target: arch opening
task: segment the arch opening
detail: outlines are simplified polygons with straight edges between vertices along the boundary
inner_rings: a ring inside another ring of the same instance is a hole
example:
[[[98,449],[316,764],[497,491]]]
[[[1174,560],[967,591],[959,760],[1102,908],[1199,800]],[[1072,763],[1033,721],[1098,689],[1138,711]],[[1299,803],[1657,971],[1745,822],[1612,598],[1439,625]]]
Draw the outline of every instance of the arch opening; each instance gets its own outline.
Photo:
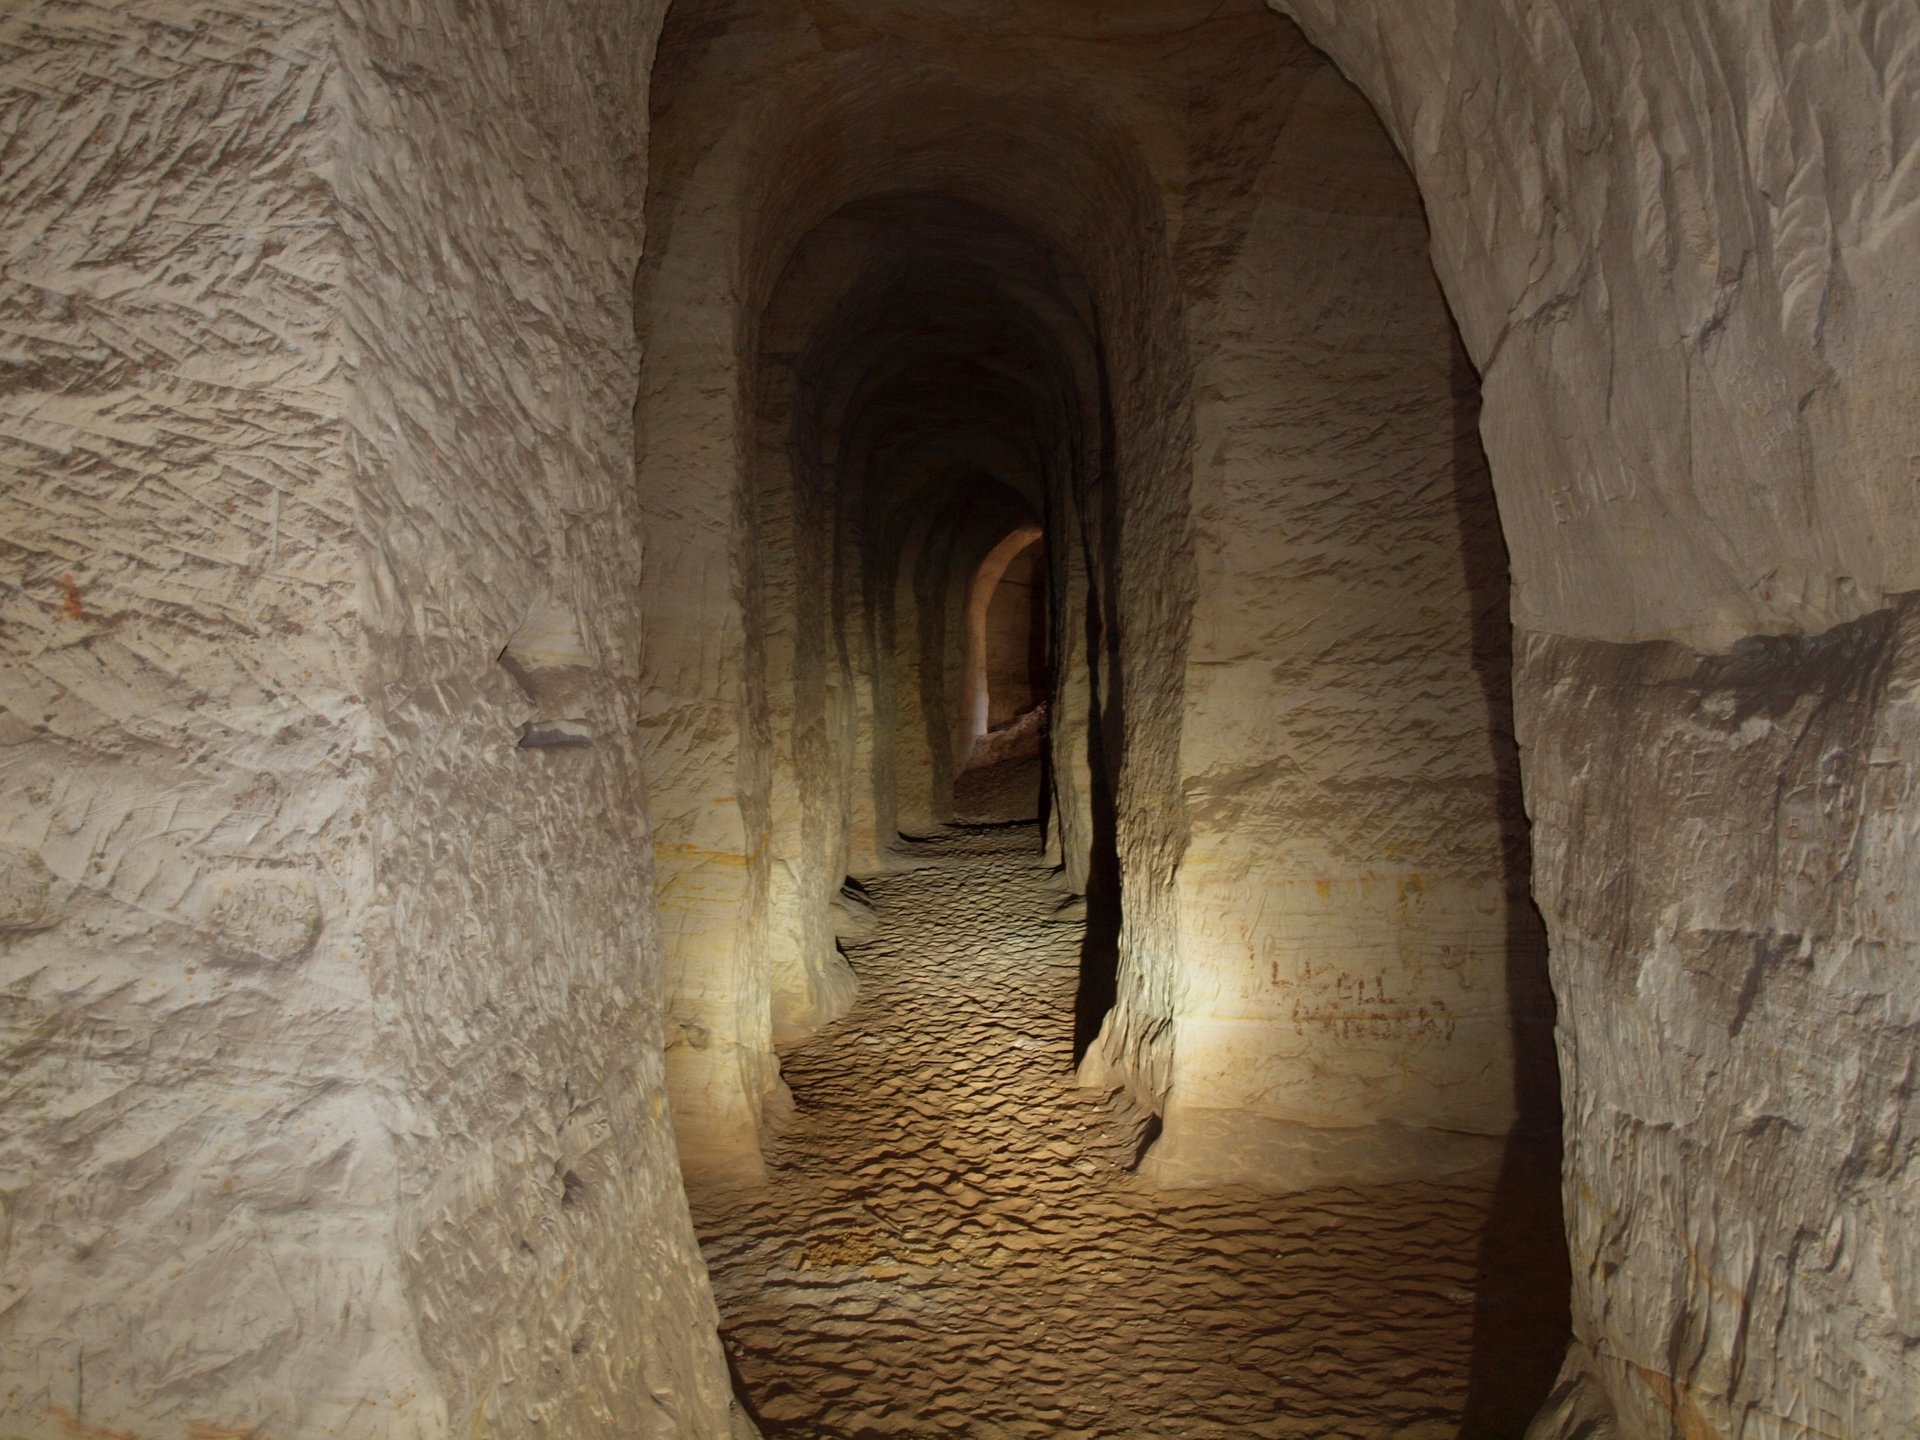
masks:
[[[1037,524],[1019,527],[996,545],[980,563],[970,581],[967,609],[967,684],[962,704],[969,741],[968,766],[978,762],[983,741],[992,733],[1025,714],[1042,701],[1046,690],[1045,574],[1039,544],[1044,533]]]
[[[776,71],[670,20],[662,63],[692,68],[655,120],[666,131],[724,94],[765,93],[807,118],[774,145],[750,125],[657,180],[652,303],[680,332],[725,336],[739,403],[714,422],[739,445],[735,508],[721,621],[740,625],[738,766],[741,878],[725,916],[734,944],[686,969],[672,1009],[696,1018],[724,990],[740,1063],[716,1068],[713,1045],[682,1047],[674,1105],[689,1173],[715,1173],[712,1137],[749,1174],[788,1115],[774,1047],[804,1044],[858,1001],[858,977],[841,952],[843,882],[912,865],[910,843],[955,817],[955,784],[994,733],[993,604],[1015,555],[1045,556],[1043,646],[1021,637],[1048,658],[1044,844],[1084,928],[1069,1054],[1084,1088],[1123,1097],[1156,1127],[1139,1170],[1158,1187],[1497,1184],[1514,1165],[1547,1182],[1508,1191],[1557,1237],[1552,1150],[1557,1113],[1543,935],[1530,901],[1510,702],[1505,553],[1474,421],[1475,384],[1432,273],[1420,200],[1370,107],[1285,23],[1251,9],[1140,40],[1173,64],[1139,95],[1139,54],[1095,43],[1041,79],[1010,60],[1017,101],[893,16],[867,15],[874,37],[850,42],[872,82],[845,100],[796,60]],[[667,339],[641,409],[665,416],[704,382]],[[754,24],[814,37],[818,18],[778,0],[757,0]],[[1064,158],[1008,127],[1009,106],[1079,151]],[[1552,1337],[1553,1277],[1543,1274],[1524,1328]],[[1184,171],[1134,146],[1143,126],[1186,157]],[[1544,1390],[1558,1347],[1534,1350],[1527,1384]],[[715,311],[703,327],[677,312],[690,295]],[[682,474],[656,445],[641,465]],[[811,172],[832,204],[795,182]]]

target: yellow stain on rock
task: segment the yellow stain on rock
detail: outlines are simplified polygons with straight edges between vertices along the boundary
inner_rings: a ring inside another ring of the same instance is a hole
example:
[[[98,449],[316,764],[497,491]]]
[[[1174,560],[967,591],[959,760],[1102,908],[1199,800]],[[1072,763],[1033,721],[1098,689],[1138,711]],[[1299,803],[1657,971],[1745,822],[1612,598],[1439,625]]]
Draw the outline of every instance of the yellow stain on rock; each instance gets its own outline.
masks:
[[[744,865],[749,857],[741,852],[715,849],[687,844],[671,844],[657,843],[652,847],[656,857],[670,857],[678,859],[733,865]]]
[[[62,1434],[80,1440],[141,1440],[135,1432],[112,1429],[87,1424],[74,1412],[60,1406],[48,1406],[43,1413],[60,1424]]]
[[[1708,1418],[1693,1398],[1688,1388],[1661,1372],[1634,1362],[1628,1362],[1637,1379],[1646,1385],[1673,1419],[1675,1440],[1724,1440],[1723,1434]]]

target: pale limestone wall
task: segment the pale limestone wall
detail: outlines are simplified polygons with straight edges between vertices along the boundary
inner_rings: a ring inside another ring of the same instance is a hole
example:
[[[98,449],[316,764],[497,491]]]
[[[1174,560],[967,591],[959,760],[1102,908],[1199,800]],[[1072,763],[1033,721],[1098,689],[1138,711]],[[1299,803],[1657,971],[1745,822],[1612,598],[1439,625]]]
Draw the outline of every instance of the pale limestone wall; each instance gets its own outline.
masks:
[[[1040,40],[996,22],[866,15],[837,27],[773,2],[687,12],[666,41],[652,228],[666,239],[641,287],[653,349],[643,404],[642,488],[666,562],[651,580],[667,613],[649,629],[657,813],[709,818],[715,838],[661,885],[686,1019],[682,1147],[749,1148],[771,1080],[769,1013],[816,1016],[808,974],[824,972],[836,865],[885,834],[884,816],[943,816],[947,780],[969,743],[957,622],[971,544],[930,527],[916,540],[933,562],[904,589],[873,564],[872,538],[892,562],[889,489],[954,462],[884,434],[889,365],[914,365],[922,428],[971,425],[964,380],[938,368],[943,308],[975,303],[924,281],[888,281],[883,265],[926,264],[830,214],[863,195],[934,188],[1034,230],[1086,277],[1043,306],[1081,315],[1103,348],[1061,432],[1041,503],[1064,583],[1053,638],[1062,657],[1055,770],[1066,874],[1118,934],[1117,1006],[1090,1076],[1164,1105],[1186,1025],[1188,1109],[1316,1120],[1326,1130],[1377,1124],[1502,1136],[1516,1113],[1506,928],[1511,898],[1498,810],[1514,801],[1491,734],[1499,710],[1475,663],[1505,664],[1478,627],[1451,479],[1460,443],[1458,360],[1423,258],[1416,200],[1383,143],[1361,158],[1393,178],[1394,217],[1319,216],[1346,271],[1291,236],[1296,213],[1254,208],[1284,120],[1299,106],[1300,148],[1373,123],[1356,101],[1334,116],[1300,100],[1309,76],[1330,74],[1289,29],[1252,10],[1195,30],[1183,10]],[[1247,649],[1240,636],[1299,599],[1275,592],[1247,611],[1260,550],[1317,510],[1266,513],[1236,498],[1213,511],[1211,559],[1208,653],[1188,663],[1197,573],[1188,523],[1195,482],[1284,489],[1294,477],[1265,452],[1231,462],[1194,438],[1189,370],[1202,359],[1212,424],[1282,433],[1338,401],[1341,383],[1374,384],[1315,439],[1362,449],[1314,476],[1363,526],[1369,509],[1412,495],[1401,525],[1373,542],[1375,621],[1349,620],[1349,663],[1372,677],[1324,729],[1347,748],[1304,785],[1336,790],[1358,764],[1377,819],[1350,836],[1274,772],[1210,797],[1227,752],[1301,740],[1267,730],[1275,668],[1320,636]],[[1276,1053],[1273,949],[1292,944],[1287,985],[1306,984],[1313,964],[1300,943],[1336,870],[1349,891],[1336,918],[1366,953],[1347,957],[1396,969],[1388,1036],[1352,1046],[1343,1016],[1317,1023],[1311,1064]],[[1425,309],[1409,323],[1392,306],[1348,322],[1302,314],[1301,266],[1327,286],[1369,282],[1367,249],[1385,244]],[[1383,321],[1408,335],[1381,342],[1374,361],[1411,379],[1310,368]],[[974,221],[926,252],[962,270],[993,227]],[[1336,1173],[1266,1157],[1237,1168],[1266,1182],[1298,1183]],[[781,373],[750,446],[741,436],[741,395]],[[1190,745],[1181,729],[1205,687],[1245,708],[1212,705]],[[1425,851],[1393,855],[1402,802]],[[840,225],[867,259],[821,260]],[[1321,328],[1275,362],[1264,336]],[[1322,398],[1271,414],[1272,398],[1306,384]],[[1403,1173],[1411,1162],[1393,1156],[1338,1173]],[[1395,411],[1388,435],[1369,440],[1371,404]],[[1240,833],[1217,801],[1265,818]],[[1431,1015],[1432,970],[1449,985],[1441,1017]],[[1307,1072],[1345,1065],[1339,1093]],[[1250,953],[1228,956],[1225,938],[1254,931]],[[1263,182],[1276,194],[1302,178],[1281,168]],[[787,396],[821,389],[817,419]],[[830,522],[816,494],[823,485],[841,497]],[[1483,484],[1471,529],[1492,524]],[[1403,1065],[1409,1039],[1430,1055]]]
[[[22,1436],[213,1427],[368,1437],[445,1434],[448,1406],[420,1345],[393,1227],[404,1163],[393,1141],[406,1106],[380,1055],[362,936],[373,895],[366,638],[359,624],[339,311],[346,262],[326,173],[340,122],[332,17],[305,5],[166,3],[135,15],[118,6],[11,7],[0,20],[1,84],[9,98],[1,316],[8,379],[0,405],[0,666],[0,991],[6,1006],[0,1116],[0,1431]]]
[[[748,375],[741,362],[742,332],[753,316],[737,311],[737,256],[723,234],[739,198],[720,188],[693,201],[696,225],[681,222],[673,196],[696,183],[681,173],[701,139],[695,127],[666,119],[649,129],[647,227],[653,236],[635,285],[635,311],[643,361],[635,418],[636,493],[645,555],[641,595],[639,743],[653,826],[655,893],[666,965],[667,1062],[677,1142],[683,1163],[698,1171],[753,1177],[761,1173],[756,1139],[764,1105],[781,1101],[771,1045],[770,968],[766,962],[770,735],[764,702],[749,709],[746,683],[764,667],[764,637],[743,625],[742,608],[759,606],[757,573],[745,563],[758,549],[758,516],[742,483],[750,455]],[[653,103],[679,93],[700,41],[666,31],[648,90]]]
[[[1419,181],[1434,237],[1433,261],[1485,386],[1484,434],[1514,561],[1514,620],[1525,630],[1613,639],[1674,638],[1721,648],[1746,634],[1821,630],[1920,586],[1920,513],[1910,501],[1920,438],[1903,338],[1919,304],[1910,258],[1919,215],[1910,139],[1919,111],[1912,5],[1830,0],[1779,14],[1732,0],[1610,5],[1443,0],[1415,11],[1379,0],[1291,0],[1281,5],[1373,101]]]
[[[792,726],[820,758],[799,786],[819,824],[801,856],[817,873],[798,897],[805,913],[826,916],[842,878],[816,858],[829,855],[865,871],[890,862],[900,829],[922,829],[949,811],[952,775],[968,751],[960,690],[965,631],[966,567],[1010,527],[1032,521],[1047,485],[1030,434],[1060,426],[1058,390],[1073,388],[1065,353],[1074,318],[1057,303],[1035,310],[1026,293],[1046,294],[1059,262],[1033,239],[984,211],[924,198],[855,203],[827,218],[802,240],[778,281],[761,333],[761,380],[806,397],[785,426],[796,469],[822,497],[793,537],[813,572],[831,579],[797,606],[811,643],[795,673],[798,698],[812,670],[847,695],[838,714],[812,705]],[[982,352],[1013,352],[1010,336],[1025,336],[1027,352],[995,373],[974,364]],[[794,625],[773,603],[765,620],[770,635]]]
[[[1085,487],[1095,449],[1083,418],[1077,416],[1052,457],[1052,473],[1067,479],[1046,488],[1043,515],[1049,588],[1048,649],[1052,673],[1048,723],[1050,793],[1045,826],[1045,857],[1059,868],[1061,880],[1068,892],[1082,896],[1088,891],[1094,850],[1096,817],[1092,645],[1085,617],[1107,587],[1094,580],[1083,517],[1087,512]]]
[[[937,707],[944,744],[934,778],[946,797],[949,819],[954,779],[971,764],[978,763],[982,733],[979,727],[987,697],[979,667],[985,656],[979,649],[988,605],[999,586],[985,577],[1003,572],[1010,547],[1038,548],[1039,536],[1033,521],[1033,507],[1022,497],[998,487],[975,486],[958,495],[948,523],[954,542],[946,552],[939,608],[944,621],[939,638],[938,684],[927,689],[927,708]]]
[[[947,477],[930,482],[923,503],[902,505],[891,532],[883,533],[876,554],[898,556],[892,605],[884,611],[885,630],[894,634],[893,646],[876,648],[874,669],[897,697],[889,749],[899,797],[898,824],[902,834],[920,834],[953,818],[953,784],[967,757],[965,678],[969,590],[981,562],[1011,527],[1030,526],[1034,509],[1027,495],[994,482]]]
[[[748,686],[767,707],[772,774],[769,902],[773,1029],[776,1042],[801,1037],[845,1011],[855,983],[835,944],[836,898],[846,875],[890,864],[900,828],[899,778],[904,764],[916,803],[929,815],[947,811],[953,764],[952,703],[916,692],[917,711],[942,716],[939,730],[901,736],[891,642],[901,571],[928,567],[937,592],[966,577],[946,571],[963,554],[943,537],[970,544],[1020,502],[1000,481],[970,484],[955,473],[968,467],[1017,479],[1029,462],[1003,432],[1020,428],[1017,413],[1003,426],[967,426],[955,441],[941,420],[979,398],[957,393],[953,366],[996,338],[992,326],[952,325],[956,292],[929,293],[981,257],[942,253],[942,234],[981,216],[905,201],[844,208],[804,236],[776,282],[758,327],[756,468],[750,476],[760,540],[750,561],[760,577],[760,611],[746,621],[766,636],[766,667]],[[945,693],[947,661],[965,642],[942,632],[920,679]],[[930,509],[941,518],[913,548],[899,541]]]
[[[948,597],[951,579],[950,557],[957,538],[946,507],[931,502],[938,492],[929,488],[928,501],[903,513],[881,540],[897,557],[891,605],[882,606],[874,666],[883,699],[883,714],[890,715],[894,820],[900,834],[927,834],[952,813],[951,775],[950,730],[943,722]]]
[[[634,748],[640,547],[633,505],[630,413],[637,362],[627,301],[639,242],[647,12],[617,19],[592,5],[478,9],[448,3],[395,17],[378,7],[346,10],[340,45],[347,105],[337,173],[352,280],[346,297],[352,470],[367,574],[362,621],[370,634],[375,886],[365,941],[384,1075],[404,1099],[396,1237],[421,1339],[459,1434],[724,1434],[730,1391],[675,1163],[661,1052],[661,964],[652,913],[645,801]]]
[[[1920,929],[1868,876],[1905,873],[1900,767],[1887,739],[1905,723],[1903,689],[1860,687],[1904,653],[1905,611],[1916,577],[1913,455],[1920,451],[1905,344],[1916,319],[1915,10],[1858,0],[1775,11],[1711,0],[1681,6],[1459,5],[1300,4],[1285,4],[1377,105],[1419,181],[1433,229],[1435,264],[1485,385],[1483,433],[1513,558],[1525,777],[1560,1006],[1576,1333],[1566,1404],[1541,1421],[1540,1436],[1573,1434],[1582,1413],[1618,1413],[1621,1434],[1875,1435],[1911,1432],[1920,1407],[1915,1278],[1903,1258],[1918,1251],[1913,1213],[1893,1198],[1914,1191],[1911,960]],[[1824,634],[1810,652],[1852,657],[1819,663],[1741,637]],[[1825,763],[1816,828],[1794,776]],[[1649,657],[1629,642],[1664,638],[1687,645]]]
[[[635,365],[622,307],[638,241],[636,112],[646,26],[604,25],[582,9],[388,10],[170,3],[155,10],[18,8],[6,18],[7,86],[24,99],[9,139],[7,273],[0,301],[16,381],[3,403],[4,533],[21,569],[6,593],[3,982],[10,1009],[0,1164],[0,1412],[7,1434],[524,1435],[726,1434],[731,1401],[663,1114],[644,824],[631,751],[633,588],[627,414]],[[520,749],[524,727],[592,745]]]
[[[772,1033],[776,1042],[802,1038],[846,1012],[858,990],[854,975],[837,951],[830,902],[853,863],[853,806],[854,682],[847,646],[851,616],[835,570],[833,472],[821,455],[813,397],[803,392],[802,361],[813,328],[837,301],[853,262],[832,245],[805,247],[783,274],[760,325],[755,394],[755,466],[748,476],[759,542],[749,561],[757,573],[764,660],[762,671],[747,678],[754,706],[765,706],[771,766],[767,958],[771,977]],[[861,858],[871,860],[870,833]]]
[[[659,248],[682,287],[645,325],[656,359],[642,407],[646,691],[623,701],[633,550],[601,462],[624,445],[613,368],[638,228],[608,167],[637,171],[647,23],[606,21],[607,55],[585,63],[567,12],[461,19],[169,1],[154,15],[18,7],[3,20],[20,104],[7,177],[6,541],[19,566],[6,602],[5,993],[20,1019],[10,1033],[0,1302],[7,1423],[26,1432],[144,1420],[387,1435],[473,1428],[485,1382],[616,1320],[649,1360],[594,1351],[483,1412],[506,1435],[536,1412],[588,1434],[614,1380],[644,1369],[657,1425],[718,1423],[716,1370],[648,1096],[650,1047],[610,1041],[645,1018],[644,864],[609,861],[640,834],[618,731],[634,706],[662,828],[681,1058],[698,1028],[746,1121],[768,1085],[765,969],[753,947],[770,737],[738,687],[759,662],[748,583],[726,557],[746,539],[741,332],[798,234],[860,192],[941,184],[1017,215],[1082,264],[1108,330],[1116,418],[1103,462],[1074,467],[1048,536],[1086,569],[1084,601],[1132,646],[1119,720],[1143,735],[1119,781],[1131,909],[1115,1038],[1151,1095],[1171,1083],[1175,907],[1184,630],[1181,325],[1155,212],[1188,178],[1165,118],[1208,57],[1185,39],[1034,40],[998,14],[938,13],[907,46],[861,19],[801,26],[662,152],[676,186],[718,136],[709,186],[687,182]],[[1487,392],[1483,433],[1513,553],[1540,889],[1556,944],[1578,1304],[1580,1403],[1618,1407],[1623,1433],[1898,1434],[1915,1429],[1911,1038],[1913,921],[1903,913],[1906,612],[1875,613],[1915,582],[1911,399],[1913,10],[1860,0],[1774,12],[1719,0],[1677,6],[1295,0],[1290,7],[1376,105],[1420,183],[1439,273]],[[543,1244],[575,1238],[639,1267],[553,1305]],[[485,1038],[527,1030],[596,1078],[583,1098],[556,1062],[521,1091]],[[1111,662],[1069,621],[1056,652],[1096,713],[1115,696]],[[1086,107],[1097,91],[1146,139],[1155,184]],[[573,754],[517,752],[519,726],[542,719],[594,740]],[[1170,246],[1205,255],[1207,209],[1174,205]],[[1821,632],[1854,621],[1826,642],[1733,649],[1744,634]],[[1110,611],[1102,566],[1139,556]]]
[[[1265,148],[1241,181],[1251,200],[1237,207],[1190,183],[1190,204],[1209,207],[1208,242],[1193,267],[1198,442],[1193,493],[1198,579],[1180,736],[1187,839],[1179,864],[1172,1082],[1149,1172],[1166,1182],[1242,1178],[1290,1187],[1422,1173],[1494,1173],[1525,1091],[1533,1112],[1557,1120],[1544,947],[1525,895],[1525,839],[1511,729],[1505,565],[1486,467],[1473,434],[1473,384],[1425,256],[1426,230],[1413,184],[1364,100],[1325,65],[1248,117],[1243,130]]]
[[[1552,928],[1568,1111],[1568,1222],[1574,1261],[1576,1343],[1568,1374],[1593,1373],[1626,1435],[1895,1436],[1920,1429],[1920,1381],[1910,1360],[1920,1324],[1915,1072],[1920,996],[1912,963],[1920,608],[1911,600],[1812,638],[1752,639],[1717,655],[1659,642],[1628,646],[1534,635],[1523,644],[1520,689],[1543,906]]]

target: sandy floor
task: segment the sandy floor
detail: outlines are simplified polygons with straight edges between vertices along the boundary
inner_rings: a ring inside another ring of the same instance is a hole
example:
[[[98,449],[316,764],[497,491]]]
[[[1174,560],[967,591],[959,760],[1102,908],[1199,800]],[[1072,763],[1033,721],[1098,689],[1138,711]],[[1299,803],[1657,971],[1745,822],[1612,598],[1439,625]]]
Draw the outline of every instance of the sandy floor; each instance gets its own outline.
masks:
[[[1032,826],[968,830],[917,847],[922,868],[868,883],[882,923],[872,941],[850,948],[862,995],[849,1017],[782,1058],[798,1115],[770,1150],[768,1187],[692,1197],[740,1385],[768,1436],[1184,1437],[1263,1436],[1485,1437],[1516,1434],[1543,1393],[1565,1339],[1564,1259],[1524,1252],[1525,1225],[1488,1226],[1489,1196],[1427,1186],[1274,1197],[1238,1192],[1148,1193],[1129,1173],[1143,1134],[1137,1117],[1072,1086],[1069,1030],[1081,930],[1053,918],[1062,896],[1036,858]]]
[[[996,822],[1035,819],[1042,780],[1042,766],[1040,756],[1036,753],[1013,757],[964,771],[957,778],[955,788],[955,815],[962,822]]]

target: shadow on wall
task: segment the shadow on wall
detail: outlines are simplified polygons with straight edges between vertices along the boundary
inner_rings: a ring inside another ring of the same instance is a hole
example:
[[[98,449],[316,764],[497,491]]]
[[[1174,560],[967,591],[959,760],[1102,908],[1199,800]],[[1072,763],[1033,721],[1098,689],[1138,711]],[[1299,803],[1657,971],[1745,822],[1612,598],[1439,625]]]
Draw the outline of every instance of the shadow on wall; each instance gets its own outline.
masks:
[[[1117,807],[1109,764],[1105,762],[1107,736],[1120,732],[1118,716],[1104,716],[1096,699],[1090,719],[1090,748],[1095,758],[1090,787],[1092,841],[1086,891],[1086,921],[1075,1001],[1073,1059],[1078,1066],[1097,1037],[1117,997],[1117,968],[1122,915],[1121,876],[1117,845]],[[1096,627],[1090,610],[1089,629]]]
[[[1506,899],[1507,979],[1513,1028],[1516,1125],[1507,1142],[1491,1195],[1489,1224],[1480,1241],[1476,1264],[1473,1343],[1461,1440],[1521,1435],[1551,1390],[1569,1327],[1571,1284],[1560,1189],[1562,1111],[1554,1039],[1554,1001],[1548,977],[1546,928],[1531,889],[1531,844],[1513,724],[1509,561],[1479,432],[1479,378],[1458,342],[1452,367],[1456,425],[1452,470],[1453,496],[1472,611],[1472,663],[1496,726],[1492,734]]]
[[[1117,788],[1125,733],[1124,690],[1118,656],[1117,589],[1119,524],[1117,486],[1096,481],[1115,474],[1117,443],[1111,411],[1103,402],[1100,426],[1100,455],[1091,495],[1083,491],[1078,500],[1088,521],[1083,530],[1085,570],[1099,581],[1085,608],[1085,639],[1090,684],[1088,722],[1090,848],[1086,889],[1086,923],[1075,1003],[1073,1056],[1076,1067],[1086,1058],[1117,998],[1117,971],[1123,911],[1119,853]],[[1102,400],[1110,393],[1104,354],[1097,358]]]

